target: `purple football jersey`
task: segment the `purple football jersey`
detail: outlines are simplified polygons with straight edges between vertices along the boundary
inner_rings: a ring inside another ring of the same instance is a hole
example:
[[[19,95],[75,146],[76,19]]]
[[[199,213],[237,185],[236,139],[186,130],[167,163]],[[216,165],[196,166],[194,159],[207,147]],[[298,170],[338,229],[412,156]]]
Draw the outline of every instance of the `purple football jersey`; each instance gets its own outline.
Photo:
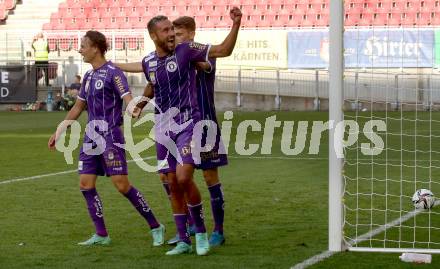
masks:
[[[142,62],[143,70],[147,80],[153,84],[154,88],[156,104],[164,114],[169,108],[176,107],[179,111],[179,115],[176,116],[175,121],[179,124],[183,123],[191,119],[196,123],[200,118],[200,112],[198,102],[196,86],[196,78],[195,63],[200,62],[207,61],[210,46],[192,42],[188,42],[177,45],[173,54],[163,57],[158,57],[157,53],[153,52],[144,58]]]
[[[108,125],[107,132],[104,132],[95,126],[95,130],[101,135],[116,142],[122,142],[123,138],[119,128],[123,122],[123,102],[122,98],[126,95],[130,93],[126,77],[120,69],[114,66],[112,62],[108,61],[104,65],[97,69],[87,71],[83,79],[80,91],[78,97],[81,100],[87,102],[88,118],[88,122],[95,121],[105,121]],[[90,138],[86,136],[84,138],[84,142],[90,142]]]
[[[217,122],[216,116],[216,112],[214,102],[214,86],[215,82],[216,62],[216,58],[210,58],[208,62],[211,66],[210,70],[197,70],[196,83],[199,107],[201,111],[201,118],[204,120],[211,120]]]

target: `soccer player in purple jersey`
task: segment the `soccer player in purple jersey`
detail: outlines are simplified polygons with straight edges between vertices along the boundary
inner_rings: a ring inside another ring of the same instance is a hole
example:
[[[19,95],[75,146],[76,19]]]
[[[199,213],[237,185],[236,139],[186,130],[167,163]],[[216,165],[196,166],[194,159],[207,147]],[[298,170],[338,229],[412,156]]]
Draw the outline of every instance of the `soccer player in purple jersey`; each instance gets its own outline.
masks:
[[[214,87],[216,67],[216,58],[209,58],[207,62],[203,62],[197,63],[196,87],[199,107],[201,111],[201,119],[212,121],[217,126],[217,137],[211,151],[201,153],[201,163],[195,167],[201,169],[211,197],[211,205],[215,226],[209,240],[210,246],[218,246],[224,243],[225,239],[223,233],[224,211],[224,202],[223,193],[219,179],[218,171],[218,167],[227,165],[227,154],[219,154],[221,140],[220,129],[218,124],[214,102]],[[195,20],[191,17],[187,16],[183,16],[173,21],[175,33],[176,44],[190,41],[194,41],[196,26]],[[206,129],[202,139],[202,147],[206,142]]]
[[[158,222],[143,195],[128,181],[127,164],[125,154],[125,150],[117,146],[125,142],[121,128],[123,117],[122,111],[123,101],[128,104],[132,99],[126,78],[121,70],[105,59],[105,54],[108,48],[105,36],[101,33],[96,31],[88,31],[82,39],[80,53],[83,57],[84,62],[90,63],[94,67],[85,74],[79,95],[74,106],[69,112],[61,126],[50,138],[48,144],[49,148],[53,149],[62,129],[67,127],[67,121],[76,120],[86,107],[88,112],[88,128],[84,137],[84,143],[80,152],[78,168],[80,176],[80,189],[85,199],[90,216],[95,226],[96,232],[90,239],[79,243],[79,245],[108,245],[111,241],[104,222],[102,203],[96,189],[97,175],[106,175],[110,177],[117,190],[127,198],[150,226],[153,239],[153,246],[161,246],[164,241],[164,226]]]
[[[203,170],[203,175],[211,197],[211,205],[215,226],[209,240],[210,246],[221,246],[225,241],[223,230],[224,214],[224,199],[218,172],[218,167],[227,165],[227,154],[219,154],[220,142],[221,138],[216,113],[214,101],[214,87],[216,67],[216,58],[209,58],[209,62],[201,62],[197,63],[197,74],[196,76],[198,104],[200,109],[202,120],[209,120],[216,124],[217,134],[215,145],[212,145],[212,150],[208,152],[201,152],[201,163],[195,168]],[[187,16],[183,16],[173,21],[175,36],[175,43],[178,44],[185,42],[193,42],[195,34],[196,26],[195,20],[191,17]],[[169,197],[170,193],[167,177],[165,173],[160,173],[160,178]],[[153,98],[154,94],[154,89],[150,83],[144,91],[144,97]],[[167,242],[169,244],[175,244],[180,240],[178,234]],[[193,223],[187,211],[189,231],[191,232]],[[202,146],[206,143],[206,133],[203,133]]]
[[[166,252],[167,256],[192,252],[191,241],[186,229],[187,219],[185,212],[185,198],[188,203],[188,207],[196,227],[196,250],[198,255],[206,255],[209,251],[209,243],[204,222],[200,192],[193,180],[195,162],[191,153],[193,132],[193,127],[201,118],[197,97],[196,82],[196,63],[208,61],[208,58],[227,57],[232,53],[237,37],[240,26],[242,13],[238,8],[234,7],[229,11],[233,24],[231,31],[221,44],[212,46],[191,42],[185,42],[175,46],[175,35],[172,23],[164,16],[156,16],[149,21],[148,28],[150,35],[155,44],[156,50],[147,56],[140,63],[118,64],[124,71],[133,72],[144,72],[148,81],[153,84],[157,107],[162,111],[156,110],[158,116],[155,127],[156,135],[156,140],[170,138],[175,144],[178,156],[170,154],[162,141],[158,141],[157,156],[158,162],[167,164],[159,172],[166,173],[170,188],[172,207],[180,241],[174,249]],[[162,123],[162,113],[176,107],[180,113],[172,119],[180,126],[184,126],[183,130],[177,131],[162,129],[168,123]]]

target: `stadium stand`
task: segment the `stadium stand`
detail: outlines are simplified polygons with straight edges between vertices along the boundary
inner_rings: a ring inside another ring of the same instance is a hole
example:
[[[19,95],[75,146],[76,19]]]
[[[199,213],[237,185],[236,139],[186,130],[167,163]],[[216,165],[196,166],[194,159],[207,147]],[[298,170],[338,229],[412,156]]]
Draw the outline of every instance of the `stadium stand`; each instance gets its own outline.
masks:
[[[243,22],[243,28],[325,27],[329,25],[329,0],[258,0],[254,1],[246,0],[241,1],[233,0],[209,1],[196,0],[192,1],[182,0],[161,0],[153,2],[142,0],[68,0],[59,4],[58,11],[51,16],[50,22],[44,25],[43,30],[66,30],[95,28],[100,29],[122,29],[145,28],[145,23],[141,23],[154,15],[161,14],[168,15],[171,19],[183,14],[193,14],[200,28],[224,28],[229,26],[230,22],[223,14],[232,6],[236,5],[240,7],[245,15]],[[345,18],[347,26],[403,26],[407,27],[437,25],[440,19],[440,0],[406,0],[402,1],[392,0],[346,0],[345,5]]]
[[[329,7],[330,0],[159,0],[155,1],[143,0],[52,0],[46,8],[37,13],[33,12],[44,3],[39,0],[22,0],[5,24],[2,29],[21,29],[25,26],[28,31],[35,33],[42,29],[48,34],[50,51],[67,52],[78,49],[78,32],[90,29],[95,29],[109,33],[113,31],[117,35],[111,45],[116,50],[134,51],[140,49],[145,41],[145,31],[148,20],[155,15],[163,14],[172,19],[182,15],[195,16],[198,28],[211,29],[220,29],[229,28],[231,23],[227,13],[232,6],[239,6],[243,11],[242,27],[249,29],[283,29],[316,28],[329,27]],[[440,25],[440,0],[345,0],[345,27],[428,27]],[[15,8],[16,0],[0,0],[0,18],[6,18],[8,14],[7,8]],[[10,31],[8,40],[13,40]],[[25,46],[30,42],[24,39]],[[21,48],[17,45],[17,51]]]
[[[7,19],[9,11],[14,9],[16,5],[16,0],[0,0],[0,22],[4,22]]]

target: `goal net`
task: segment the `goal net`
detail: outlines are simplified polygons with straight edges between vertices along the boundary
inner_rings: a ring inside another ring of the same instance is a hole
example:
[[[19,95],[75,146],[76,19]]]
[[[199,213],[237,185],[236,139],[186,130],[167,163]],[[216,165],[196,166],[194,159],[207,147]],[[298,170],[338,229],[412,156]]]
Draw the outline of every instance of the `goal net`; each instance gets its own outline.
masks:
[[[343,233],[342,238],[345,246],[351,251],[418,252],[440,252],[440,206],[416,211],[411,199],[417,189],[428,189],[440,197],[440,73],[437,68],[440,44],[438,29],[417,27],[412,25],[397,27],[376,26],[372,27],[345,27],[344,40],[343,119],[358,122],[359,129],[357,142],[344,146],[344,156],[342,173],[343,189]],[[421,8],[422,2],[412,1],[415,12]],[[365,127],[372,123],[383,122],[371,130]],[[371,138],[375,135],[381,138],[374,144]],[[366,144],[373,152],[365,150]],[[364,1],[376,4],[380,1]],[[346,129],[345,138],[350,135]]]

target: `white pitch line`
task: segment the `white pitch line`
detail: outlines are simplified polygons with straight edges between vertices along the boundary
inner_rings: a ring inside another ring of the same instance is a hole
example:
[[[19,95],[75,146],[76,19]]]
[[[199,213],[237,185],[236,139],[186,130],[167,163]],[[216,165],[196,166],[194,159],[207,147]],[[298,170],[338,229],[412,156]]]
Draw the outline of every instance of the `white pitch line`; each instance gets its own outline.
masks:
[[[232,155],[228,155],[228,158],[235,159],[271,159],[290,160],[328,160],[328,158],[314,157],[295,157],[277,156],[242,156]]]
[[[300,263],[295,265],[296,266],[291,267],[291,269],[303,269],[315,264],[328,258],[337,253],[338,252],[325,251],[312,257]]]
[[[416,216],[420,213],[426,211],[422,209],[417,209],[407,213],[401,217],[383,225],[375,229],[356,238],[349,241],[349,244],[352,245],[360,243],[369,239],[381,233],[390,228],[398,225]],[[325,251],[312,257],[290,268],[292,269],[304,269],[308,267],[324,260],[339,252]],[[440,205],[440,200],[435,202],[435,206]]]
[[[69,170],[58,172],[51,173],[33,176],[21,178],[12,179],[3,181],[0,181],[0,185],[4,184],[8,184],[16,182],[25,181],[34,180],[42,178],[54,176],[67,174],[79,171],[76,169],[72,169],[74,170]],[[151,156],[149,157],[144,158],[141,160],[146,160],[151,159],[156,157]],[[126,162],[129,163],[137,161],[138,159],[134,160],[130,160]]]
[[[33,176],[21,178],[14,179],[2,181],[1,180],[0,185],[2,184],[6,184],[23,181],[33,180],[42,178],[47,177],[55,176],[60,175],[72,173],[79,171],[76,169],[72,170],[68,170],[59,172],[45,174]]]

